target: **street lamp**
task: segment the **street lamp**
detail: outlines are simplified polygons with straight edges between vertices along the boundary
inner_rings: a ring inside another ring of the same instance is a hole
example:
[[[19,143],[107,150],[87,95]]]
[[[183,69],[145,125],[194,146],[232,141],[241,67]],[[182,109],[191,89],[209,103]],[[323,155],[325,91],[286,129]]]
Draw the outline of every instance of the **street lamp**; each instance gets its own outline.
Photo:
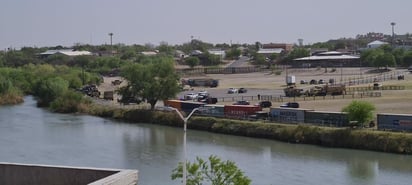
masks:
[[[178,113],[179,117],[184,121],[184,130],[183,145],[184,155],[183,172],[183,185],[186,185],[187,172],[186,167],[186,162],[187,162],[186,158],[187,154],[186,149],[186,137],[187,123],[190,118],[195,112],[199,110],[199,108],[194,108],[191,112],[187,117],[184,117],[181,112],[177,109],[172,107],[169,108],[171,109]]]
[[[110,48],[111,52],[110,50],[112,56],[113,52],[112,43],[112,38],[114,34],[111,32],[108,34],[110,37]]]
[[[394,46],[394,26],[397,24],[395,22],[391,22],[390,24],[392,27],[392,46]]]

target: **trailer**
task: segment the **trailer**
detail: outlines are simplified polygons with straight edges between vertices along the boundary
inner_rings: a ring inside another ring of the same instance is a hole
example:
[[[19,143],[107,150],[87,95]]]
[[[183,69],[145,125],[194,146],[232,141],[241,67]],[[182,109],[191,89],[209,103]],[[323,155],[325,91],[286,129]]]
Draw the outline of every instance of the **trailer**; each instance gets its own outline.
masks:
[[[182,84],[184,85],[188,85],[192,87],[198,87],[196,86],[205,87],[217,87],[219,83],[220,82],[216,79],[204,78],[196,78],[198,79],[194,79],[182,80]]]

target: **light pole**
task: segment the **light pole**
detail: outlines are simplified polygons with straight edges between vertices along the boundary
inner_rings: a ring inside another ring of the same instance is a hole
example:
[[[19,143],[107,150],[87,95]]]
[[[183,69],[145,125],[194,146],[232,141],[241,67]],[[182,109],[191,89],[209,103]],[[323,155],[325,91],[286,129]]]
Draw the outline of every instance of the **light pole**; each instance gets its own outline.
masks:
[[[112,56],[113,52],[112,43],[112,38],[114,34],[111,32],[108,34],[110,37],[110,48],[111,52],[110,50]]]
[[[395,42],[394,37],[394,26],[397,24],[395,22],[391,22],[390,24],[392,27],[392,46],[394,46],[394,40]]]
[[[178,113],[179,117],[184,121],[184,128],[183,145],[184,154],[183,169],[183,185],[186,185],[187,172],[186,167],[187,160],[186,159],[187,154],[186,149],[186,137],[187,123],[190,118],[199,108],[194,108],[191,112],[187,117],[184,117],[178,109],[171,107],[169,107],[173,110]]]

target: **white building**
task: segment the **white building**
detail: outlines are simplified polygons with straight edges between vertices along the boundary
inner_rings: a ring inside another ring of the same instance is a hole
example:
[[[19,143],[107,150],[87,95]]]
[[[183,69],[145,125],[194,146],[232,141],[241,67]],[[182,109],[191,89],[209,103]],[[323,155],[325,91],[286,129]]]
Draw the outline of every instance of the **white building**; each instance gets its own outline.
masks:
[[[374,41],[370,43],[367,44],[367,48],[369,49],[378,48],[383,45],[389,44],[390,43],[379,41],[380,40],[375,40],[377,41]]]

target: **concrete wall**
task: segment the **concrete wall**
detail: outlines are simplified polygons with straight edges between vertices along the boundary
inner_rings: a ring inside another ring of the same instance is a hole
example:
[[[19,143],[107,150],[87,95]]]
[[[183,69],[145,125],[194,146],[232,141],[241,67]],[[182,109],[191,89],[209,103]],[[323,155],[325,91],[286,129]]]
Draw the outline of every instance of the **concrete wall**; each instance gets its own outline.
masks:
[[[61,166],[33,165],[9,163],[0,163],[0,185],[28,185],[32,184],[53,185],[84,185],[88,184],[95,185],[130,185],[137,184],[138,176],[137,170],[102,169],[96,168],[80,168]]]

